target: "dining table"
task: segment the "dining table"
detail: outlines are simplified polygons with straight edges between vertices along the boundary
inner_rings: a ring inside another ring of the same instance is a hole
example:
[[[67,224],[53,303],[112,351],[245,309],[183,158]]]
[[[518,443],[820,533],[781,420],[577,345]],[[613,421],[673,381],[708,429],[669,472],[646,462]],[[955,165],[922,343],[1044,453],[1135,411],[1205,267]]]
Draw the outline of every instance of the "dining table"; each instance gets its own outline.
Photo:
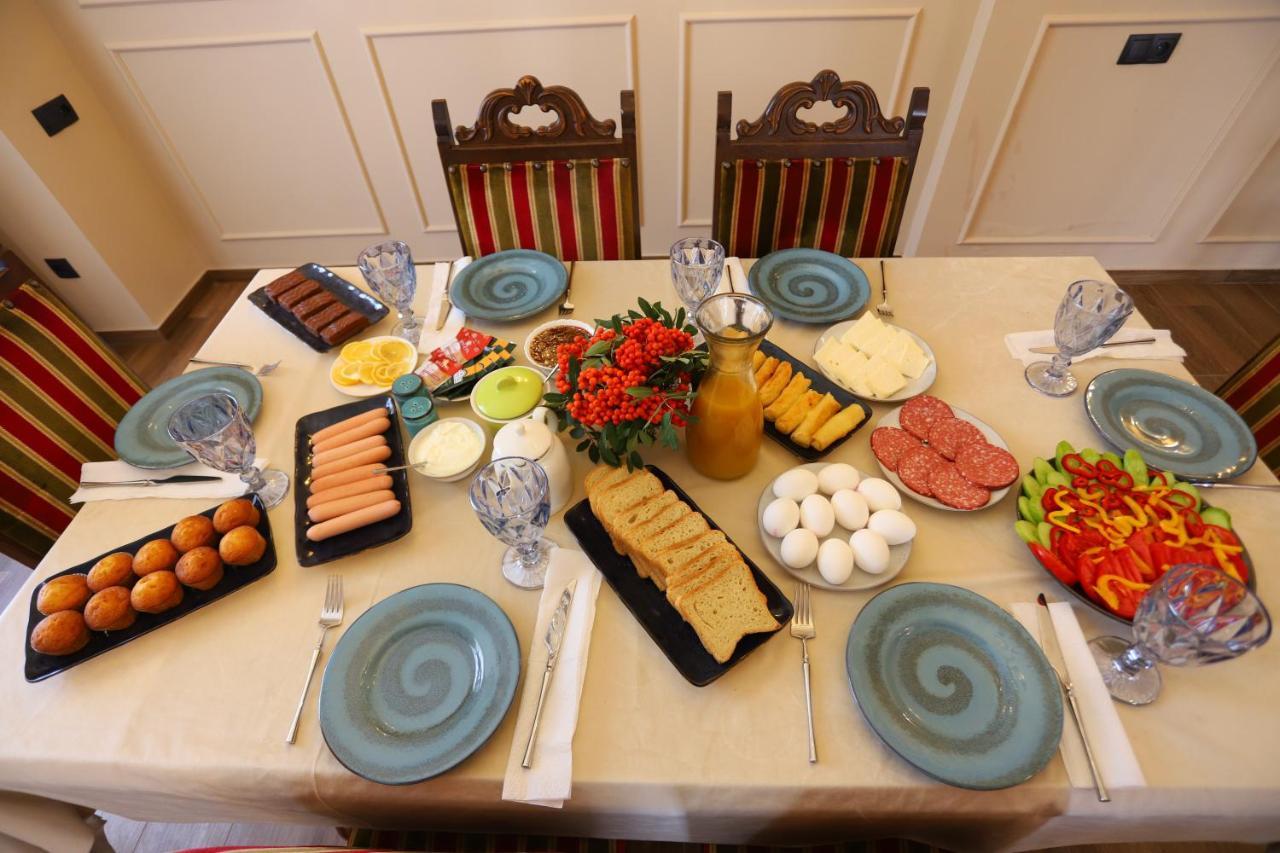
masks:
[[[697,688],[681,676],[607,584],[600,590],[573,751],[572,795],[559,810],[500,799],[515,723],[515,704],[487,743],[456,768],[420,783],[386,787],[361,778],[336,761],[322,737],[312,688],[295,744],[285,742],[313,644],[328,575],[343,576],[346,619],[330,633],[322,668],[335,639],[373,604],[414,585],[452,581],[489,595],[511,619],[527,661],[540,594],[505,582],[499,569],[503,545],[485,532],[467,500],[468,480],[446,484],[411,475],[413,530],[398,540],[322,566],[300,567],[296,557],[292,495],[269,512],[279,566],[268,576],[182,619],[37,684],[24,681],[23,662],[30,596],[44,577],[214,505],[216,501],[143,499],[86,503],[0,617],[0,791],[152,821],[269,822],[734,843],[788,844],[900,836],[958,849],[1035,849],[1069,844],[1169,840],[1280,841],[1280,641],[1212,667],[1161,667],[1165,688],[1154,705],[1117,709],[1147,782],[1099,803],[1091,787],[1071,785],[1058,755],[1027,782],[997,791],[964,790],[935,781],[896,755],[865,722],[852,695],[844,657],[851,624],[877,591],[813,591],[814,639],[808,641],[818,762],[809,763],[800,645],[783,629],[711,685]],[[1077,446],[1104,446],[1086,414],[1082,388],[1096,374],[1119,366],[1144,368],[1192,381],[1179,360],[1096,358],[1072,365],[1082,390],[1058,399],[1031,389],[1002,340],[1010,332],[1049,328],[1067,283],[1109,275],[1090,257],[888,258],[893,321],[928,341],[938,365],[932,393],[982,419],[1000,434],[1025,470],[1065,439]],[[1006,608],[1044,593],[1067,599],[1015,534],[1017,488],[981,512],[949,512],[905,501],[918,530],[908,564],[889,584],[925,581],[960,585]],[[200,358],[281,365],[262,381],[265,396],[254,426],[259,454],[292,474],[295,424],[302,416],[350,401],[327,378],[336,351],[317,353],[250,303],[245,296],[288,270],[261,269],[200,349]],[[790,598],[795,580],[771,559],[756,525],[758,497],[778,474],[803,461],[766,439],[754,470],[737,481],[715,481],[696,473],[682,449],[646,449],[645,460],[669,474]],[[646,300],[677,306],[666,259],[575,263],[572,288],[576,319],[608,318]],[[1267,601],[1280,576],[1280,495],[1219,489],[1211,499],[1228,510],[1254,561],[1258,594]],[[812,367],[815,338],[827,327],[776,319],[767,339]],[[826,458],[878,472],[868,441],[872,426],[895,405],[872,403],[871,423]],[[515,322],[470,321],[468,325],[520,344],[533,327],[557,315],[556,306]],[[1128,627],[1077,605],[1084,635],[1127,634]],[[570,445],[578,503],[591,462]],[[577,546],[559,513],[546,534],[563,547]],[[1277,480],[1258,463],[1239,482],[1272,485]],[[439,403],[440,415],[474,417],[465,401]],[[431,268],[422,265],[416,308],[425,311]],[[877,261],[856,259],[880,293]],[[342,278],[365,287],[356,268],[333,268]],[[395,312],[366,333],[387,334]],[[1137,311],[1126,327],[1149,327]]]

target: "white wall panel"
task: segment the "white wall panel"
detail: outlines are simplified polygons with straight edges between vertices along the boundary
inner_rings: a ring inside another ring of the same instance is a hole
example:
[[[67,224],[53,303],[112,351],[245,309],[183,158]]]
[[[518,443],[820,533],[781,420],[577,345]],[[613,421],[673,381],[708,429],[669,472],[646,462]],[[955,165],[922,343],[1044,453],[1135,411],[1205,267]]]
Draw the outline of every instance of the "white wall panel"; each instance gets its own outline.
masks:
[[[1280,135],[1273,143],[1234,193],[1205,242],[1280,242]]]

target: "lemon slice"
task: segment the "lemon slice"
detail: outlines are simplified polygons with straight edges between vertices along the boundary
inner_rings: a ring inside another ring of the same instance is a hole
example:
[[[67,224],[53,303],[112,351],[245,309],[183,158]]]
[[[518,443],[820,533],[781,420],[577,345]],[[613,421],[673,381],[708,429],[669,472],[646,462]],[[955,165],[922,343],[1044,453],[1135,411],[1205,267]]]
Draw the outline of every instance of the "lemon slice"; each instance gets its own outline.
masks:
[[[381,386],[391,385],[403,372],[398,365],[384,363],[375,366],[372,371],[373,383]]]
[[[363,362],[359,364],[359,375],[362,382],[369,384],[378,384],[373,373],[379,365],[371,362]]]
[[[357,362],[362,360],[370,355],[373,349],[373,344],[368,341],[356,341],[347,344],[343,347],[340,354],[342,359],[352,362]]]
[[[410,345],[407,341],[396,339],[389,339],[377,343],[373,349],[373,355],[388,363],[397,363],[408,358],[411,352]]]
[[[357,384],[361,381],[359,374],[359,366],[354,364],[340,359],[336,361],[331,369],[331,377],[335,383],[344,386],[349,386]]]

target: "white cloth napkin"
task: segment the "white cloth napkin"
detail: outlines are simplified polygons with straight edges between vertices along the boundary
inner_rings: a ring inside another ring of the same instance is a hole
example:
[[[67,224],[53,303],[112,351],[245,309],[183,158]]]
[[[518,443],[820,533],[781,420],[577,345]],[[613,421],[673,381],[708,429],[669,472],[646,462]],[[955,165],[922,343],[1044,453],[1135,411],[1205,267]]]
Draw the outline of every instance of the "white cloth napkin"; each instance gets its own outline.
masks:
[[[750,290],[747,276],[743,269],[740,259],[736,257],[728,257],[725,261],[725,270],[719,286],[716,291],[717,294],[731,292],[749,294]]]
[[[188,499],[205,498],[228,498],[240,496],[246,492],[245,483],[235,474],[227,474],[196,462],[170,469],[145,469],[132,466],[122,461],[82,463],[81,481],[100,482],[115,482],[140,479],[160,479],[177,475],[217,476],[219,480],[149,486],[108,486],[80,488],[70,497],[69,502],[74,503],[142,498]],[[255,459],[256,467],[265,468],[268,460],[262,456]]]
[[[1075,361],[1106,357],[1121,359],[1183,359],[1186,355],[1185,350],[1172,341],[1170,330],[1130,328],[1117,333],[1109,342],[1115,342],[1155,337],[1154,343],[1115,347],[1101,347],[1071,359]],[[1055,347],[1054,333],[1051,329],[1007,334],[1004,338],[1005,345],[1012,356],[1027,366],[1034,362],[1049,360],[1053,356],[1029,352],[1032,347]]]
[[[458,332],[464,325],[466,317],[463,311],[455,306],[451,307],[444,326],[438,332],[435,327],[438,319],[441,301],[444,297],[446,285],[449,280],[450,262],[437,262],[434,266],[431,290],[423,319],[424,325],[418,346],[420,352],[427,354],[453,340]],[[453,262],[452,267],[454,277],[471,262],[472,258],[465,256]]]
[[[1054,602],[1048,606],[1061,653],[1069,675],[1100,772],[1107,787],[1113,789],[1146,786],[1146,781],[1116,710],[1115,704],[1103,682],[1070,602]],[[1081,739],[1065,695],[1063,695],[1064,724],[1060,749],[1071,784],[1075,787],[1093,787],[1094,783]],[[1039,604],[1032,602],[1019,602],[1011,605],[1010,611],[1038,643],[1044,644],[1040,629]]]
[[[601,576],[589,559],[579,551],[560,546],[552,551],[532,639],[523,692],[503,785],[502,799],[560,809],[571,794],[572,763],[572,743],[577,722],[582,686],[585,676]],[[560,653],[547,692],[530,769],[521,767],[548,655],[544,640],[551,617],[564,589],[577,579]]]

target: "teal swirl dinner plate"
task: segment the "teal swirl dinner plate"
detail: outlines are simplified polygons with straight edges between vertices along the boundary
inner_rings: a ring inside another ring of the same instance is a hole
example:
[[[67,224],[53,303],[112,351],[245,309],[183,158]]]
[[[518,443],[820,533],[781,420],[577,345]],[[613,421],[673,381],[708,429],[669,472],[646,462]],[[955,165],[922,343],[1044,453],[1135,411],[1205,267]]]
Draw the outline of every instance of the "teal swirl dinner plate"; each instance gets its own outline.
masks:
[[[514,249],[480,257],[462,269],[449,287],[450,300],[469,317],[499,321],[517,320],[535,315],[557,302],[567,287],[567,272],[563,263],[550,255],[529,249]]]
[[[1087,414],[1104,439],[1119,449],[1137,448],[1150,465],[1183,477],[1207,480],[1227,479],[1245,473],[1257,459],[1257,443],[1248,425],[1229,405],[1203,388],[1161,373],[1136,369],[1114,369],[1098,375],[1087,386],[1084,399]]]
[[[1057,749],[1062,732],[1063,708],[1057,679],[1036,642],[1015,620],[987,599],[961,587],[932,583],[908,583],[885,590],[866,604],[851,627],[846,650],[846,668],[855,699],[871,728],[900,756],[930,776],[958,787],[986,790],[1010,787],[1029,779],[1045,766]]]
[[[778,315],[798,322],[830,324],[851,317],[867,304],[870,292],[868,279],[859,267],[844,257],[818,249],[794,248],[777,251],[767,255],[751,266],[748,277],[751,292],[767,304]]]
[[[192,462],[192,456],[169,436],[167,429],[171,414],[187,402],[209,393],[222,392],[235,398],[251,423],[255,419],[261,406],[263,393],[261,383],[255,375],[243,369],[231,367],[210,367],[180,375],[157,386],[136,402],[118,423],[113,444],[120,459],[136,467],[150,469],[174,468]]]
[[[487,741],[509,710],[519,677],[521,662],[519,643],[509,618],[490,598],[472,588],[441,582],[408,588],[377,603],[352,623],[335,648],[325,669],[319,700],[321,734],[335,757],[352,772],[377,783],[396,785],[413,783],[438,775],[462,762]]]

